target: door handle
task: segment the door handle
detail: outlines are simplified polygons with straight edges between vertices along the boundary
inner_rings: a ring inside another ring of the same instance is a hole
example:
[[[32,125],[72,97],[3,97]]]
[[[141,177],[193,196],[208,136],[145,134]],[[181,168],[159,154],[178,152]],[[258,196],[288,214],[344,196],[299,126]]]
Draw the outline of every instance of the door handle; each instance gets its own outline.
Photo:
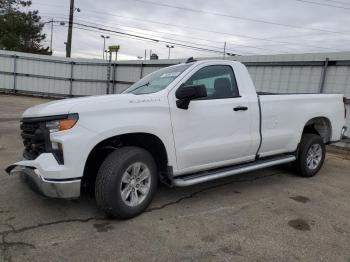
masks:
[[[235,111],[244,111],[248,110],[248,107],[244,106],[238,106],[232,109]]]

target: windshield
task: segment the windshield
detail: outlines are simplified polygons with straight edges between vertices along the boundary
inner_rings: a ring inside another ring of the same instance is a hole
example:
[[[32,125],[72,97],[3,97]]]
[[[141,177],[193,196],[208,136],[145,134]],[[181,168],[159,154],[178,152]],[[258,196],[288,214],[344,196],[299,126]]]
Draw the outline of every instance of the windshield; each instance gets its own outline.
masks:
[[[148,94],[158,92],[164,89],[172,82],[183,72],[193,64],[183,64],[164,68],[156,71],[148,75],[135,83],[122,93],[129,93],[137,95],[144,94]]]

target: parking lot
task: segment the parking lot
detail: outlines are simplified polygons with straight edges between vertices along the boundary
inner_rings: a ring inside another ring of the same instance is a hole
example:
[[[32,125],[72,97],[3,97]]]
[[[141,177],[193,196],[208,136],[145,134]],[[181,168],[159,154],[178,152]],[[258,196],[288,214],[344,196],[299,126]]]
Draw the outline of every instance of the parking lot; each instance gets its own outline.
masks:
[[[97,207],[92,196],[84,195],[79,199],[69,201],[48,199],[34,193],[15,176],[9,177],[4,171],[5,167],[21,158],[22,148],[19,127],[20,114],[28,107],[48,101],[48,99],[6,95],[0,94],[0,261],[148,261],[345,261],[350,262],[350,154],[329,153],[324,167],[318,175],[312,178],[303,178],[296,176],[286,167],[271,168],[264,170],[187,188],[174,188],[160,187],[154,201],[145,213],[133,219],[125,221],[108,220]]]

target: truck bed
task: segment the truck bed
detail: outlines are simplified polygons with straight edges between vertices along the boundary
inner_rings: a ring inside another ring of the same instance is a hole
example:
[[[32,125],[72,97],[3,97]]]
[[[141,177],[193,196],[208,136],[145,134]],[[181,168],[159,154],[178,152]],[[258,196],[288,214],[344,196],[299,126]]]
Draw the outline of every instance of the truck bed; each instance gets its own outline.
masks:
[[[340,131],[343,127],[338,125],[342,125],[344,118],[344,106],[342,102],[343,96],[339,94],[298,94],[288,93],[286,94],[276,93],[258,92],[261,111],[261,131],[262,143],[258,154],[263,157],[276,154],[295,151],[300,139],[304,127],[309,120],[320,116],[324,116],[324,121],[329,122],[329,129],[331,136],[327,142],[333,142],[339,140],[341,136]],[[279,151],[272,150],[279,147]]]

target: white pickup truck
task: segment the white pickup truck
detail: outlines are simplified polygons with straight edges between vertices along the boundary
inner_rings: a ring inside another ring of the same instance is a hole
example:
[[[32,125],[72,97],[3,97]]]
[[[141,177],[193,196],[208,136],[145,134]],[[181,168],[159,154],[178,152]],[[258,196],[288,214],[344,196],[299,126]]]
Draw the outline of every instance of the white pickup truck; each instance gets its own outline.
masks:
[[[69,99],[47,103],[30,108],[24,112],[21,123],[22,135],[25,148],[23,155],[24,159],[6,168],[7,173],[19,173],[35,189],[48,197],[69,198],[79,197],[83,186],[93,186],[98,205],[111,217],[124,219],[136,216],[147,208],[155,193],[158,181],[174,186],[187,186],[284,163],[292,162],[298,175],[309,177],[315,175],[322,166],[325,156],[325,144],[341,140],[346,129],[344,125],[346,113],[343,94],[258,94],[245,66],[239,62],[211,60],[185,63],[165,68],[148,75],[130,87],[122,94]]]

